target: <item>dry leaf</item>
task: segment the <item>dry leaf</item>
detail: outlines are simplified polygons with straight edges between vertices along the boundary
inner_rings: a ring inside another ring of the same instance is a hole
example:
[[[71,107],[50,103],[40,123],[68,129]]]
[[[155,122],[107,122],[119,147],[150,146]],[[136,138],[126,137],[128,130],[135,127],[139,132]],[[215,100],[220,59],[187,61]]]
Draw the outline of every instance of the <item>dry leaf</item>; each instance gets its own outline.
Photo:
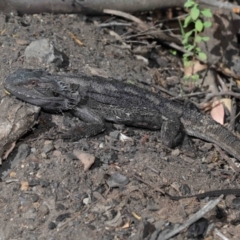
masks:
[[[214,102],[213,101],[213,106],[211,112],[210,112],[212,117],[214,120],[222,125],[224,124],[224,107],[222,103],[218,100]]]
[[[236,82],[239,88],[240,84],[240,80],[236,80]]]
[[[89,169],[95,161],[95,156],[86,152],[78,150],[79,149],[75,149],[73,152],[74,155],[83,163],[84,167],[84,171],[90,170]]]
[[[188,66],[184,66],[184,75],[187,76],[191,76],[191,75],[196,73],[202,70],[207,68],[207,66],[202,64],[198,61],[196,60],[193,64],[193,65],[186,67]]]
[[[129,228],[131,224],[130,221],[127,222],[120,228],[124,229]]]
[[[232,112],[232,100],[229,98],[223,98],[219,101],[223,103],[226,108],[227,108],[230,113]]]
[[[79,46],[83,46],[84,44],[81,40],[76,37],[76,35],[71,32],[69,32],[69,33],[72,38]]]

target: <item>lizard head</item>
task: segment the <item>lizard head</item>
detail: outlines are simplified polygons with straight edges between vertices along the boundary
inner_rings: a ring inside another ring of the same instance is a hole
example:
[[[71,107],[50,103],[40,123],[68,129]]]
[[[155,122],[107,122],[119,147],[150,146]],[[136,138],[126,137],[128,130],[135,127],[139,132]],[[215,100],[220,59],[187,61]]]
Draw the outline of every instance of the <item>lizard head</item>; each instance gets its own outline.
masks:
[[[7,93],[9,93],[15,96],[19,99],[34,105],[40,106],[45,110],[55,111],[59,111],[71,109],[78,104],[80,100],[78,94],[74,94],[71,90],[56,77],[57,76],[53,77],[45,71],[41,70],[20,69],[7,77],[4,83],[4,87]]]

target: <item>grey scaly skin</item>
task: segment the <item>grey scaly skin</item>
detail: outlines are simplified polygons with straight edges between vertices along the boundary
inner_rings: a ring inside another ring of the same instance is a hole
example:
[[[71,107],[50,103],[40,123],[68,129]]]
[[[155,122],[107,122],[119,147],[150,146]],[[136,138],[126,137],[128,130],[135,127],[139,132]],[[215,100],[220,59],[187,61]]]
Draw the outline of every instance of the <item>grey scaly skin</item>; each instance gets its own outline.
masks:
[[[214,121],[207,115],[203,114],[195,107],[185,106],[156,94],[133,85],[123,83],[116,80],[93,76],[90,77],[82,74],[76,76],[66,75],[51,75],[44,71],[38,70],[21,69],[12,74],[5,80],[4,85],[6,90],[21,100],[39,106],[48,111],[62,111],[69,110],[83,121],[81,125],[65,134],[65,138],[76,140],[83,137],[95,135],[105,129],[105,120],[114,122],[157,130],[161,130],[161,136],[163,141],[167,146],[172,147],[176,146],[182,139],[185,134],[199,138],[215,144],[239,160],[240,160],[240,140],[236,136],[223,126]]]

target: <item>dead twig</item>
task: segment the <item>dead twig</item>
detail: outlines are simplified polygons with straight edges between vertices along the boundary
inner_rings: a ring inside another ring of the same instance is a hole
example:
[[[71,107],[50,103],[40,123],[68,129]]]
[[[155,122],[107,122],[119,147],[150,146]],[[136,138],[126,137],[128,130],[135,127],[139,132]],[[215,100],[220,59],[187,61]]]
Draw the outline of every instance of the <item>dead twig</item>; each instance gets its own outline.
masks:
[[[225,236],[216,228],[214,229],[214,233],[222,239],[225,240],[231,240]]]
[[[205,95],[209,93],[209,91],[204,91],[206,92],[197,92],[183,95],[179,96],[177,96],[170,99],[172,100],[181,100],[182,99],[196,96]]]
[[[195,222],[201,218],[207,213],[213,209],[223,198],[223,195],[222,195],[216,199],[211,201],[207,204],[200,210],[196,213],[183,224],[177,228],[169,232],[164,236],[159,236],[157,240],[166,240],[174,236],[184,229],[188,227]]]
[[[240,100],[240,93],[238,93],[227,91],[221,91],[223,92],[214,93],[210,93],[202,103],[206,103],[207,102],[213,98],[217,96],[223,96],[223,95],[235,97],[235,98],[239,98]]]
[[[146,30],[148,29],[148,25],[138,18],[132,15],[125,12],[109,9],[104,9],[103,12],[109,14],[116,15],[114,16],[119,16],[132,21],[138,24],[139,26],[142,30]]]
[[[98,24],[97,27],[102,28],[106,27],[121,26],[131,27],[133,25],[130,23],[124,23],[118,22],[112,21],[114,22],[104,23]]]
[[[144,180],[135,174],[132,176],[141,182],[149,186],[155,190],[163,194],[164,196],[165,194],[165,192],[156,186],[149,182]]]
[[[221,148],[216,145],[214,145],[218,152],[220,152],[220,154],[225,160],[228,164],[233,170],[234,172],[238,174],[240,171],[240,170],[230,158],[230,156],[229,158],[225,152],[221,150]]]

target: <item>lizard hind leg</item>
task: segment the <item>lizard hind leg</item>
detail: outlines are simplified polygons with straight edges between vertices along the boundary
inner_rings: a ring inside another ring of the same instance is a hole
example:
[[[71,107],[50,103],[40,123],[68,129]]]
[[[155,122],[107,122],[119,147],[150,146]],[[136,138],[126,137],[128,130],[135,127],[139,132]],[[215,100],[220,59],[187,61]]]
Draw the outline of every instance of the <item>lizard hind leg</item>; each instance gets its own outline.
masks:
[[[170,119],[167,119],[169,120],[163,122],[160,134],[161,138],[162,141],[164,145],[170,148],[173,148],[181,144],[184,139],[185,135],[182,124],[181,122],[175,119],[174,120]]]

